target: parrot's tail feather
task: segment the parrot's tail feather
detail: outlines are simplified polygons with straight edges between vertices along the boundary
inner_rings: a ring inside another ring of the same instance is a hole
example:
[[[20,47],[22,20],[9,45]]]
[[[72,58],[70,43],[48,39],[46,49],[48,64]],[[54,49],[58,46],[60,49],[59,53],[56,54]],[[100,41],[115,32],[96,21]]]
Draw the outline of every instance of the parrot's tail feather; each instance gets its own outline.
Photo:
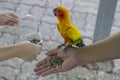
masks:
[[[81,43],[76,45],[76,46],[81,47],[85,46],[85,43],[82,41]]]

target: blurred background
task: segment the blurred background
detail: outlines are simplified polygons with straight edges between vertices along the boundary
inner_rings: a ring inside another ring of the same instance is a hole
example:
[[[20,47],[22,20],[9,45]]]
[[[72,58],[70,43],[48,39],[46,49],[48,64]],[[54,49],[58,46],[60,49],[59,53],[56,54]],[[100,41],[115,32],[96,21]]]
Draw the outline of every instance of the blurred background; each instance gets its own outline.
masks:
[[[56,47],[58,45],[62,43],[63,41],[59,33],[58,32],[56,27],[57,19],[53,14],[52,12],[55,7],[59,5],[65,6],[70,12],[73,23],[78,27],[80,31],[83,36],[86,45],[92,44],[94,32],[96,21],[98,10],[99,5],[100,1],[98,0],[0,0],[0,12],[2,13],[8,11],[13,11],[17,13],[20,19],[20,24],[16,27],[12,27],[6,26],[4,27],[0,26],[0,46],[1,46],[18,43],[24,40],[23,38],[29,34],[34,34],[40,32],[42,36],[43,40],[43,49],[40,55],[37,56],[37,61],[35,60],[32,62],[27,62],[23,60],[16,58],[10,59],[6,61],[0,62],[0,80],[39,80],[39,77],[35,76],[33,70],[35,63],[43,58],[44,58],[44,53],[49,50]],[[62,73],[54,74],[44,78],[40,78],[40,80],[120,80],[120,61],[118,58],[117,60],[101,62],[99,63],[95,63],[98,65],[98,69],[96,70],[89,69],[81,67],[78,67],[70,71]],[[114,18],[112,28],[110,34],[111,36],[119,31],[120,31],[120,0],[118,0]],[[24,17],[29,14],[32,15],[35,19]],[[89,66],[90,68],[93,66]]]

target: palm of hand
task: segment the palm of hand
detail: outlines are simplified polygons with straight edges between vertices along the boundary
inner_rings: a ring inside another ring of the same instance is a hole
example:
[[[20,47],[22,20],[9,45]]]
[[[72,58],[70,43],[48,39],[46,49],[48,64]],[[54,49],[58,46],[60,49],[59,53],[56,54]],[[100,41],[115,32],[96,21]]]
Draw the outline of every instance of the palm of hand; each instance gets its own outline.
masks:
[[[51,50],[46,53],[47,57],[45,58],[41,61],[36,64],[36,68],[34,70],[36,74],[36,75],[40,76],[39,75],[43,76],[47,76],[47,75],[55,73],[62,72],[70,70],[78,65],[78,61],[76,57],[76,54],[71,51],[71,49],[68,50],[66,54],[64,53],[62,49],[56,50],[58,49],[54,49],[52,50]],[[51,57],[55,57],[53,56],[61,58],[63,60],[62,64],[58,65],[54,67],[51,67],[49,66],[50,64],[46,62],[50,61]],[[45,66],[46,65],[48,66]]]

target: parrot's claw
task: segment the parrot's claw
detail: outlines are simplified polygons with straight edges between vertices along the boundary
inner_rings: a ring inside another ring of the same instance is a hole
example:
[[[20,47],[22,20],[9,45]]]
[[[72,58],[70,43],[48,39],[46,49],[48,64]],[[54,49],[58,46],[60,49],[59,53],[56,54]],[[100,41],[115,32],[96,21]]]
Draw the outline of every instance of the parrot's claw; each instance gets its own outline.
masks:
[[[58,46],[57,49],[59,49],[63,47],[64,46],[66,45],[64,44],[62,44]]]
[[[68,45],[63,49],[65,50],[63,50],[66,55],[67,50],[72,47],[72,45]]]

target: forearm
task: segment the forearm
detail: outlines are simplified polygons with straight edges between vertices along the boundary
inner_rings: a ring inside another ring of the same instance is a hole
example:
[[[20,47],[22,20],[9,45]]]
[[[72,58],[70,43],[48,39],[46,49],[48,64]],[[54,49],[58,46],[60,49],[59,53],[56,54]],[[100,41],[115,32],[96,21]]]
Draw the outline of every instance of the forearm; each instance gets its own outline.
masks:
[[[4,13],[0,13],[0,25],[5,24],[3,23],[4,21],[3,22]]]
[[[103,61],[114,59],[120,58],[120,31],[119,33],[111,37],[99,42],[95,43],[94,43],[91,45],[84,47],[82,51],[83,51],[83,54],[81,54],[81,58],[85,61],[82,62],[86,64],[87,63],[91,63]]]
[[[16,53],[18,48],[17,49],[17,45],[9,45],[11,46],[0,47],[0,61],[6,60],[11,58],[16,57]]]

